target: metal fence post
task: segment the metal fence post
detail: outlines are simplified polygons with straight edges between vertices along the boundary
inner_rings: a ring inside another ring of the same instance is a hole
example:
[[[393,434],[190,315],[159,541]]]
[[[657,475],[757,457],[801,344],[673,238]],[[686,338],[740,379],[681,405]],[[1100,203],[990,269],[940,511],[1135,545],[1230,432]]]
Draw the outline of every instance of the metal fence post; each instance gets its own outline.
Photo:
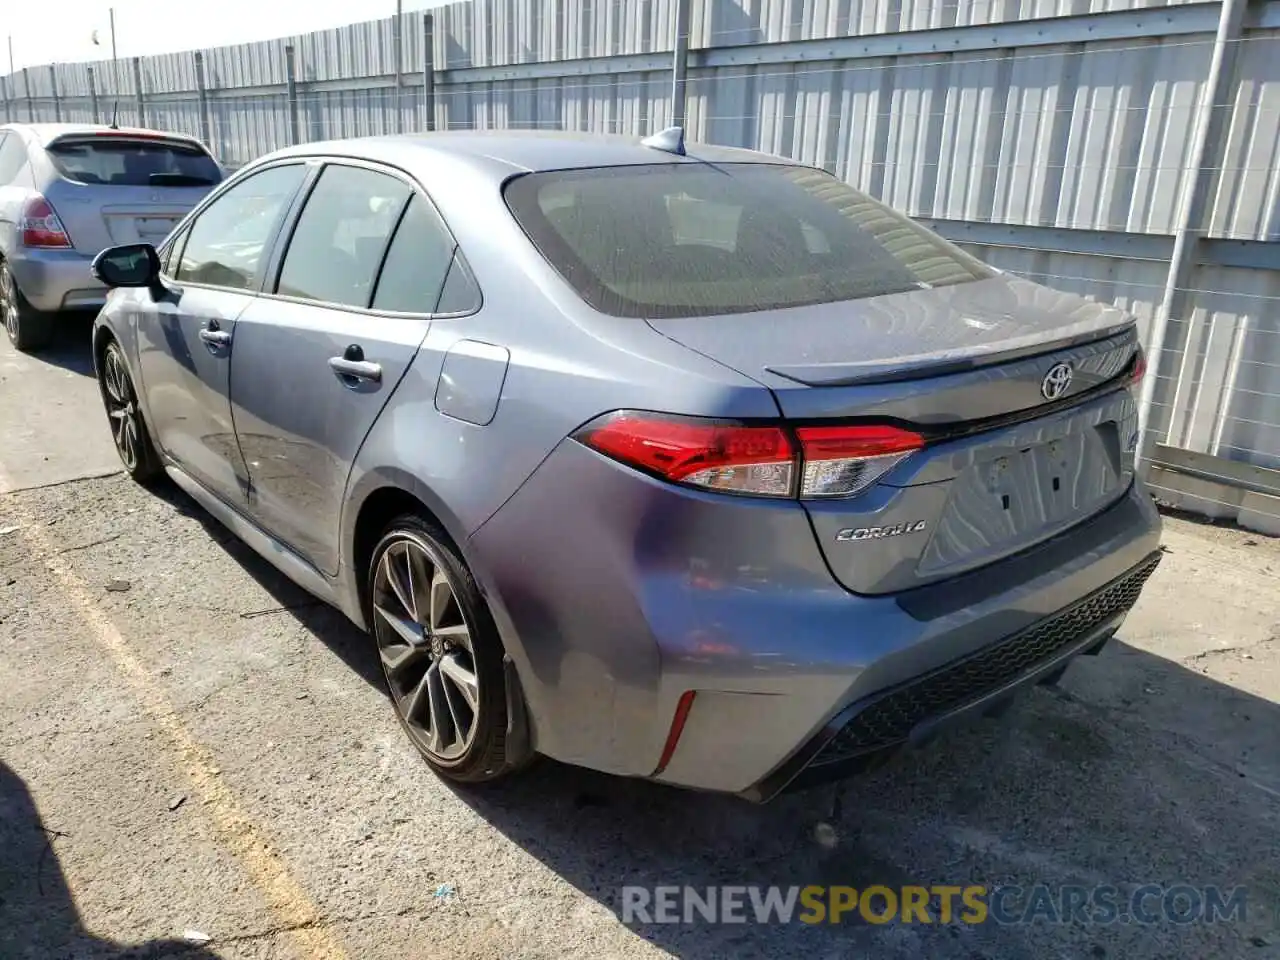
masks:
[[[141,128],[147,126],[145,107],[145,97],[142,84],[141,57],[133,57],[132,62],[133,76],[135,88],[138,124]]]
[[[436,128],[435,64],[434,59],[434,18],[432,13],[425,13],[423,19],[424,54],[423,69],[423,90],[424,130],[433,132]]]
[[[56,66],[51,64],[48,68],[50,77],[55,121],[59,123],[62,121],[61,101],[59,94],[56,69]]]
[[[1170,320],[1184,312],[1189,299],[1187,293],[1203,228],[1209,191],[1214,174],[1211,158],[1225,139],[1223,126],[1231,111],[1226,105],[1234,79],[1236,55],[1248,0],[1223,0],[1218,27],[1207,76],[1201,91],[1189,165],[1192,174],[1180,200],[1173,250],[1162,296],[1153,317],[1147,347],[1149,368],[1142,385],[1139,403],[1137,461],[1139,468],[1150,453],[1149,431],[1150,416]],[[1190,378],[1186,369],[1176,386],[1170,426],[1186,386],[1182,381]]]
[[[397,0],[395,16],[393,20],[394,81],[393,102],[394,117],[393,122],[393,128],[396,133],[403,132],[404,125],[403,118],[404,97],[403,92],[403,36],[402,21],[403,5],[402,0]]]
[[[677,0],[675,8],[675,41],[673,61],[672,111],[671,125],[683,127],[686,121],[687,103],[687,68],[692,0]]]
[[[286,90],[291,140],[289,145],[295,145],[301,142],[300,133],[299,110],[297,85],[295,48],[292,43],[285,46],[286,70]]]
[[[91,65],[86,67],[86,71],[92,122],[96,124],[101,122],[100,118],[98,94],[96,83],[96,78],[94,69]]]
[[[22,70],[23,79],[28,121],[35,122],[35,115],[34,106],[31,93],[31,86],[28,68],[24,67]]]
[[[198,105],[200,120],[201,137],[206,146],[212,147],[212,128],[204,61],[204,54],[200,51],[194,51],[194,65],[198,96]]]

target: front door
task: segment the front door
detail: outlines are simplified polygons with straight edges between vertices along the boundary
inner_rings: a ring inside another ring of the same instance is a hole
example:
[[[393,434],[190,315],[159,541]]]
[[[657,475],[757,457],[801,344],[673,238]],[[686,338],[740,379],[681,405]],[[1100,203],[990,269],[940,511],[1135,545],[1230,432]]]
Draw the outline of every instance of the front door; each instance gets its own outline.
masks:
[[[163,294],[143,300],[138,319],[140,388],[144,392],[149,425],[158,446],[194,479],[232,504],[243,507],[247,473],[235,438],[229,399],[229,380],[237,319],[252,301],[259,286],[264,254],[305,174],[305,166],[298,164],[268,169],[233,186],[202,211],[172,249]]]
[[[256,299],[237,321],[231,374],[233,415],[239,444],[248,463],[250,513],[259,524],[326,574],[336,572],[342,499],[352,463],[372,425],[408,367],[425,337],[454,244],[428,201],[397,176],[378,170],[334,163],[325,167],[306,201],[281,262],[275,294]]]
[[[230,339],[236,319],[252,298],[247,295],[192,287],[174,290],[173,296],[145,304],[138,323],[139,360],[149,422],[156,443],[183,470],[211,490],[237,504],[247,474],[236,445],[229,404]]]

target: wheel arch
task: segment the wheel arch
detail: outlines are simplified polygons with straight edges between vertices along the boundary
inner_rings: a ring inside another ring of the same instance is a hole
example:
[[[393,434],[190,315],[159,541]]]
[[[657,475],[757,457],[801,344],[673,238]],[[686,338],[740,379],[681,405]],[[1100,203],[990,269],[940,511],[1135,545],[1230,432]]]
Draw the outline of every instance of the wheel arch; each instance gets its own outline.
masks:
[[[131,323],[118,313],[113,312],[110,302],[95,316],[91,336],[91,344],[95,373],[100,378],[102,361],[107,344],[113,339],[120,347],[137,395],[137,403],[145,421],[150,424],[151,420],[144,380],[139,362],[136,323]]]
[[[376,547],[390,521],[405,513],[417,513],[435,522],[449,544],[470,570],[505,648],[509,759],[520,765],[533,757],[537,733],[527,704],[523,676],[532,668],[499,598],[495,595],[486,572],[477,564],[461,521],[426,484],[398,468],[385,468],[364,473],[350,488],[344,506],[341,577],[345,582],[347,615],[365,630],[373,629],[366,571]]]
[[[482,583],[467,549],[465,533],[459,520],[433,491],[414,476],[396,468],[384,468],[364,473],[351,487],[345,502],[341,549],[345,567],[350,610],[359,612],[362,627],[369,625],[366,571],[374,549],[385,528],[395,517],[408,512],[420,513],[437,524],[455,550]]]
[[[95,375],[101,380],[103,358],[108,344],[113,340],[119,343],[119,339],[111,328],[100,320],[95,320],[92,335],[92,352]]]

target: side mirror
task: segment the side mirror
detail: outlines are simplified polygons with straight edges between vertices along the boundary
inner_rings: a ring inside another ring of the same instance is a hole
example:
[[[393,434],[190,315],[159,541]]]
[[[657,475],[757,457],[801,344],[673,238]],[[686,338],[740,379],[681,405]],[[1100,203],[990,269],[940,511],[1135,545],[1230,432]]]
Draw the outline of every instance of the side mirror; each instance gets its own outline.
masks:
[[[117,246],[105,249],[94,258],[91,267],[92,275],[109,287],[151,287],[157,282],[161,271],[161,263],[155,247],[147,243],[138,243]]]

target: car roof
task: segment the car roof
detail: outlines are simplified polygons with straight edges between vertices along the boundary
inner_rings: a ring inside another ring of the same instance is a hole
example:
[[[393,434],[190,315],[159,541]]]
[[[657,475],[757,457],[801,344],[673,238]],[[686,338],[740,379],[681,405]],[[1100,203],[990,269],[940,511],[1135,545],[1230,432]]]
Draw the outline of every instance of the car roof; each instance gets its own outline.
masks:
[[[124,137],[160,137],[186,143],[199,144],[198,139],[186,134],[149,128],[133,127],[113,127],[103,124],[77,123],[11,123],[0,126],[0,130],[8,129],[26,131],[36,139],[41,146],[47,146],[55,140],[64,136],[82,134],[108,135],[115,134]]]
[[[684,156],[644,144],[642,137],[556,131],[491,130],[469,130],[368,137],[310,143],[280,150],[262,158],[260,162],[292,156],[337,156],[381,162],[411,170],[429,159],[470,168],[468,172],[486,174],[499,181],[517,173],[662,163],[737,162],[796,164],[794,160],[743,149],[688,143]]]

